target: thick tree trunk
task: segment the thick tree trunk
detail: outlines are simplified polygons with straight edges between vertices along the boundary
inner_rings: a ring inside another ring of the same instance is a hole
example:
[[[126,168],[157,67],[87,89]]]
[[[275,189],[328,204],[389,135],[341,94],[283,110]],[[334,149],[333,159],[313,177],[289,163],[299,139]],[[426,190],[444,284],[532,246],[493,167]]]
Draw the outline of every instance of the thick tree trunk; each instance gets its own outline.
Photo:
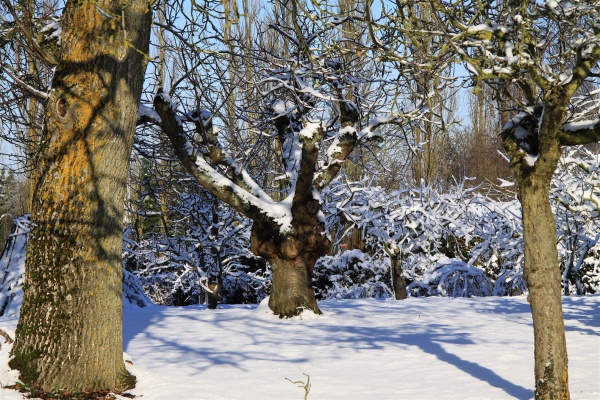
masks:
[[[124,389],[133,383],[123,365],[121,306],[122,277],[121,256],[124,197],[128,166],[147,57],[151,17],[150,3],[142,0],[112,1],[104,0],[67,2],[63,15],[62,53],[53,83],[53,90],[47,104],[44,137],[47,147],[37,174],[32,203],[32,234],[27,256],[25,295],[12,354],[11,366],[20,370],[22,381],[44,391],[63,389],[74,391],[89,389]]]
[[[294,235],[281,235],[277,227],[267,226],[255,222],[252,231],[252,251],[268,261],[272,269],[273,279],[269,302],[269,306],[274,313],[282,318],[287,318],[299,315],[306,309],[310,310],[317,314],[322,314],[318,307],[312,284],[314,266],[318,258],[326,254],[330,247],[330,242],[325,236],[321,235],[322,225],[315,220],[314,223],[297,227]]]
[[[531,306],[534,326],[535,356],[536,399],[569,399],[566,343],[561,298],[561,273],[558,263],[555,222],[549,200],[549,179],[530,177],[530,181],[519,190],[523,211],[523,224],[525,247],[525,259],[524,272],[529,290],[528,300]]]
[[[273,275],[273,281],[269,301],[269,306],[273,312],[281,317],[291,317],[301,314],[304,309],[310,310],[317,314],[322,314],[317,304],[312,285],[312,278],[314,267],[314,261],[311,265],[310,257],[299,256],[291,259],[272,258],[268,260],[271,266]]]

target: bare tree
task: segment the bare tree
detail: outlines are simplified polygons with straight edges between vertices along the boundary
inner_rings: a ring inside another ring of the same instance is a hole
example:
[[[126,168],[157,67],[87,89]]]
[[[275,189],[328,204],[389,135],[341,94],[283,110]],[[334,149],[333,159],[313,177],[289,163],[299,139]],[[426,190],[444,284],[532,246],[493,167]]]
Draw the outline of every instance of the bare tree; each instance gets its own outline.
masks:
[[[423,6],[418,2],[402,2],[399,8],[396,3],[380,2],[377,14],[373,10],[372,1],[368,1],[366,9],[371,42],[380,59],[389,62],[396,74],[410,84],[397,92],[390,104],[391,108],[401,110],[419,108],[423,117],[411,123],[401,126],[398,133],[406,138],[409,145],[410,173],[407,181],[418,186],[422,185],[443,184],[449,179],[453,167],[450,155],[451,128],[456,122],[454,114],[456,110],[456,92],[460,88],[452,74],[451,54],[440,51],[445,45],[444,40],[430,32],[435,23],[435,16],[427,6]]]
[[[466,183],[489,190],[498,186],[498,178],[508,180],[512,175],[500,134],[502,126],[498,102],[494,97],[495,91],[483,82],[479,81],[473,89],[466,94],[466,110],[468,118],[467,123],[460,128],[455,130],[456,152],[455,169],[454,174],[458,179],[469,178]],[[511,191],[510,195],[514,195],[514,191]]]
[[[439,33],[446,43],[443,49],[455,53],[465,64],[476,82],[484,82],[492,88],[501,102],[503,114],[511,112],[512,117],[503,128],[502,137],[516,181],[518,197],[521,203],[525,246],[525,273],[534,323],[536,399],[569,399],[567,353],[561,302],[561,276],[556,245],[556,227],[549,200],[550,182],[562,153],[560,147],[600,141],[600,102],[597,95],[588,91],[586,82],[598,79],[600,52],[600,3],[578,0],[568,2],[516,0],[471,2],[462,0],[450,3],[441,1],[419,2],[423,7],[431,6],[440,24],[430,31]]]
[[[17,1],[3,0],[0,4],[0,12],[3,17],[0,45],[0,125],[2,132],[0,136],[5,144],[0,152],[0,161],[12,170],[28,178],[22,184],[23,188],[31,193],[31,175],[37,162],[43,121],[43,109],[47,96],[47,91],[52,75],[52,69],[55,65],[56,53],[58,47],[60,28],[55,18],[59,8],[55,1],[37,1],[33,0]],[[29,205],[27,200],[24,205],[27,210]]]
[[[273,312],[283,317],[298,315],[304,308],[319,313],[311,283],[315,260],[329,251],[330,245],[320,207],[320,191],[329,184],[356,149],[383,140],[378,127],[387,124],[403,125],[406,121],[422,116],[421,106],[413,107],[410,112],[393,111],[388,105],[403,80],[390,81],[381,63],[373,63],[373,68],[365,71],[363,58],[368,58],[369,47],[362,40],[350,38],[342,31],[350,19],[341,14],[339,6],[293,0],[275,2],[272,10],[254,28],[256,35],[249,50],[247,39],[237,41],[201,15],[224,18],[225,10],[215,2],[196,8],[186,20],[204,24],[203,46],[198,41],[198,28],[191,25],[179,29],[174,23],[169,28],[187,53],[186,62],[190,67],[180,81],[182,85],[157,94],[153,105],[158,117],[145,119],[159,126],[169,138],[180,162],[193,177],[213,195],[253,221],[252,236],[252,251],[270,262],[273,273],[273,283],[269,304]],[[246,87],[257,96],[238,97],[233,107],[227,100],[230,76],[236,76],[240,83],[236,87]],[[237,122],[233,135],[220,133],[220,126],[234,111]],[[225,36],[229,38],[227,46],[221,47],[221,53],[208,54],[206,49],[211,40],[222,43]],[[228,67],[232,57],[242,59],[233,70]],[[355,18],[355,24],[364,23],[364,10],[355,9],[362,18]],[[210,75],[202,74],[202,68],[213,68]]]

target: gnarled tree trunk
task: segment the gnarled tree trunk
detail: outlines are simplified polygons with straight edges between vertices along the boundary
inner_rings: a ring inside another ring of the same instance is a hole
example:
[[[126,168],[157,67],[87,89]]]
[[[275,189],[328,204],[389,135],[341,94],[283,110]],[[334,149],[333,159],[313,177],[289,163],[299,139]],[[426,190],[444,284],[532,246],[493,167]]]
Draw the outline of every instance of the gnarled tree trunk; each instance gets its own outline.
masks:
[[[106,0],[68,1],[63,14],[62,50],[46,109],[44,138],[46,147],[37,175],[32,201],[32,234],[27,256],[25,294],[10,365],[20,370],[22,381],[44,391],[59,389],[78,391],[88,389],[124,389],[133,383],[124,366],[122,355],[121,293],[122,289],[121,248],[125,185],[147,58],[151,18],[150,3],[144,0],[110,1]]]
[[[301,314],[304,309],[310,310],[317,314],[322,314],[319,310],[312,285],[314,266],[318,258],[326,254],[330,247],[330,241],[321,234],[323,226],[315,217],[314,223],[297,226],[294,234],[282,235],[278,227],[255,222],[252,229],[251,241],[253,253],[266,259],[271,265],[273,277],[272,289],[269,299],[269,306],[276,315],[287,318]]]

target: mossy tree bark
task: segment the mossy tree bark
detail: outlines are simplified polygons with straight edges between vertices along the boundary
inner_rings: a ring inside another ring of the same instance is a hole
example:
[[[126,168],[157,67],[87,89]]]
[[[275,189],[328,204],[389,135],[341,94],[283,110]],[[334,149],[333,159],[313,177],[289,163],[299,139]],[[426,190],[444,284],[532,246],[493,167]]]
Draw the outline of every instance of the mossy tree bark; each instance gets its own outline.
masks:
[[[121,305],[122,278],[121,259],[123,206],[128,166],[147,59],[151,18],[151,3],[146,0],[111,1],[107,0],[67,1],[62,20],[62,48],[46,110],[43,140],[46,147],[37,174],[32,200],[32,236],[27,255],[25,295],[12,354],[11,366],[20,370],[22,380],[27,384],[45,391],[60,389],[75,391],[90,389],[124,389],[132,383],[123,364]]]
[[[556,87],[546,97],[545,104],[537,108],[534,114],[522,119],[518,124],[503,132],[504,144],[511,159],[511,168],[515,176],[518,197],[522,207],[522,215],[524,242],[524,274],[529,290],[528,300],[531,308],[534,327],[536,400],[570,399],[568,383],[568,359],[561,299],[562,291],[561,284],[562,276],[558,260],[558,253],[556,245],[556,225],[549,198],[550,182],[562,154],[561,145],[571,145],[591,143],[600,140],[600,124],[593,125],[577,130],[567,130],[563,129],[566,106],[572,95],[566,88]],[[523,132],[515,136],[516,129],[529,129],[526,147],[536,155],[534,159],[523,150]]]
[[[561,298],[561,273],[558,263],[555,222],[548,196],[549,184],[550,179],[537,174],[527,179],[519,189],[519,196],[522,205],[525,248],[524,274],[529,288],[528,300],[531,306],[534,329],[535,353],[536,398],[547,399],[569,399],[567,352]]]

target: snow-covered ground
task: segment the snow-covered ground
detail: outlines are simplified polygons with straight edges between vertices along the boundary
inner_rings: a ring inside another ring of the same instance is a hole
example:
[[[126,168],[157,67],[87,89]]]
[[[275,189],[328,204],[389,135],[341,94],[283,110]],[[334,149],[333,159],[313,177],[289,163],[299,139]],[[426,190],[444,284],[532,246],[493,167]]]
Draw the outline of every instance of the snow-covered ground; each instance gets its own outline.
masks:
[[[431,298],[409,298],[405,301],[355,300],[321,302],[323,316],[308,315],[301,319],[281,320],[270,314],[266,306],[227,306],[213,311],[194,306],[181,308],[155,306],[143,309],[129,307],[124,310],[124,348],[133,363],[131,367],[138,379],[138,387],[131,392],[143,400],[186,399],[257,399],[304,399],[304,389],[289,381],[305,381],[310,376],[309,400],[350,399],[494,399],[529,399],[533,397],[533,337],[531,317],[525,297],[501,298],[496,297],[457,299]],[[600,296],[564,298],[564,304],[570,365],[570,386],[574,400],[600,400]],[[5,385],[12,375],[5,367],[9,346],[3,345],[0,355],[1,383]],[[0,318],[0,328],[13,334],[17,322],[15,318]],[[0,398],[4,400],[22,399],[22,395],[0,388]]]

